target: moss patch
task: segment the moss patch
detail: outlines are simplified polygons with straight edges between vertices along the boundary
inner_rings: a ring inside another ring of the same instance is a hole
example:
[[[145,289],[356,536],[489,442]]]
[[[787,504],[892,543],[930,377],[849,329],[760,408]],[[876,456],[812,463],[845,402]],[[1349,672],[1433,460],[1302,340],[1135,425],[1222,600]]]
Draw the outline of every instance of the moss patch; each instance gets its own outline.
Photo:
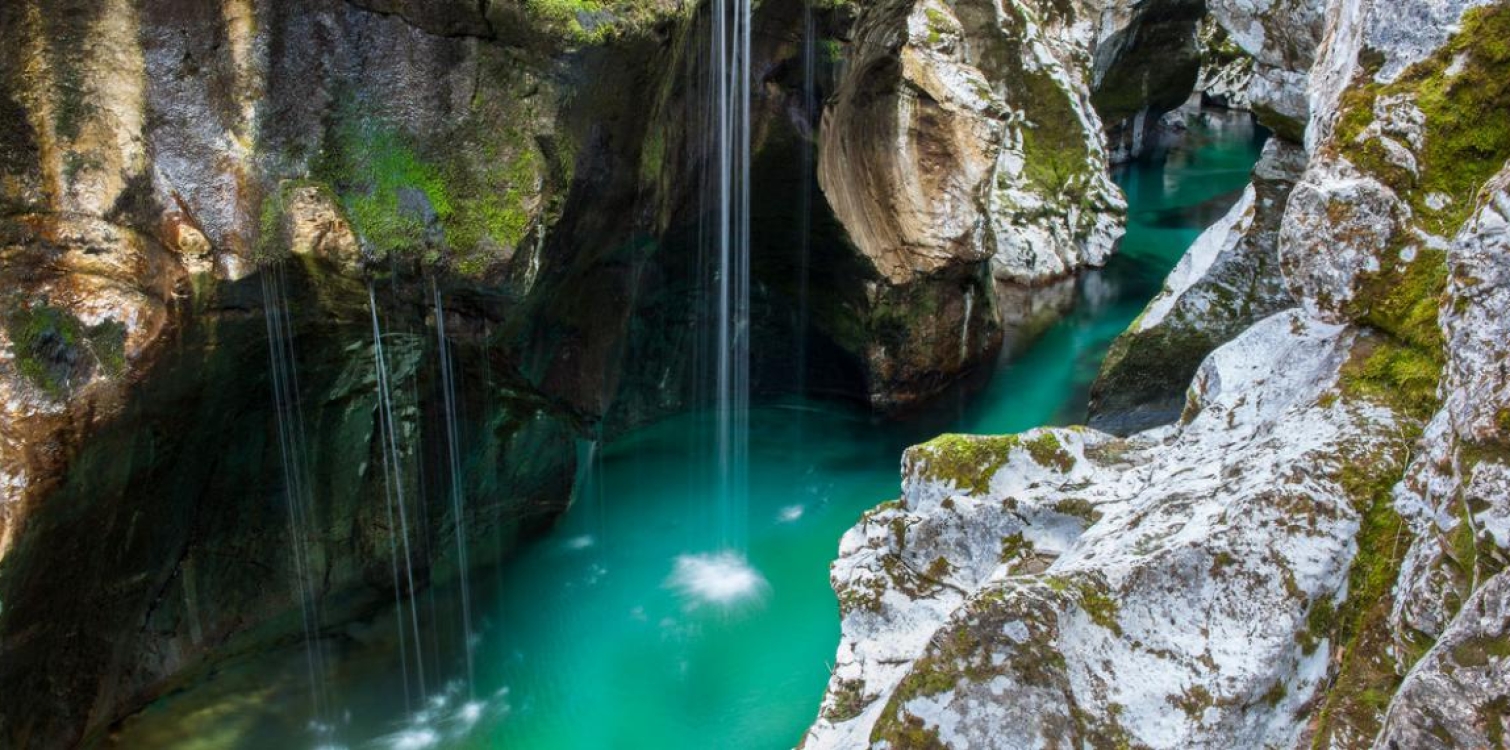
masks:
[[[1338,650],[1335,680],[1320,710],[1313,748],[1331,747],[1333,736],[1374,737],[1381,728],[1384,712],[1401,681],[1393,655],[1390,616],[1393,605],[1393,588],[1412,538],[1405,523],[1394,509],[1392,491],[1404,474],[1405,457],[1380,455],[1353,462],[1342,470],[1340,481],[1351,502],[1361,512],[1360,527],[1356,540],[1359,549],[1348,572],[1348,596],[1338,607],[1314,607],[1308,618],[1308,639],[1329,638]],[[1408,669],[1414,660],[1409,658],[1401,666]]]
[[[393,253],[417,250],[431,243],[427,233],[432,220],[444,221],[452,215],[454,209],[439,168],[420,157],[412,140],[391,124],[357,111],[355,102],[342,107],[335,123],[327,132],[327,140],[321,160],[316,166],[316,175],[334,188],[354,230],[368,251],[381,258]]]
[[[1429,419],[1441,405],[1436,391],[1443,364],[1441,349],[1410,345],[1392,337],[1381,337],[1375,341],[1360,347],[1342,370],[1340,380],[1343,392],[1351,397],[1365,399],[1386,405],[1398,413],[1423,422]]]
[[[974,436],[947,434],[915,448],[925,460],[923,475],[929,479],[952,482],[957,489],[975,494],[986,493],[991,478],[1007,461],[1012,450],[1022,444],[1018,436]]]
[[[69,311],[45,303],[12,309],[6,317],[6,330],[17,370],[24,378],[51,398],[63,398],[90,379],[97,370],[111,377],[120,377],[126,370],[125,347],[126,327],[118,321],[106,320],[93,326],[86,326]]]
[[[1455,230],[1471,212],[1478,189],[1510,159],[1510,118],[1489,114],[1510,112],[1510,8],[1499,4],[1468,10],[1459,32],[1429,59],[1416,64],[1387,86],[1371,82],[1355,85],[1344,98],[1333,144],[1355,164],[1379,177],[1406,199],[1427,231],[1443,236]],[[1425,116],[1426,141],[1419,154],[1419,177],[1393,164],[1377,138],[1358,143],[1358,137],[1374,120],[1374,106],[1380,98],[1404,94],[1410,96]],[[1443,195],[1451,200],[1439,209],[1431,207],[1428,196]]]
[[[1056,469],[1064,473],[1068,473],[1074,468],[1075,460],[1071,454],[1064,449],[1057,435],[1052,432],[1043,432],[1038,436],[1026,442],[1025,446],[1029,454],[1035,462],[1043,466]]]

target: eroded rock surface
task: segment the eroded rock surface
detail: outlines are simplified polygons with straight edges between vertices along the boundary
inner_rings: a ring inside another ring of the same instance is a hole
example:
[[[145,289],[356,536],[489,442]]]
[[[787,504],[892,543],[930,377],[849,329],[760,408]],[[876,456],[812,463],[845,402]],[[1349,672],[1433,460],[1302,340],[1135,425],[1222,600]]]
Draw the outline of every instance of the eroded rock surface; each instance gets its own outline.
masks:
[[[1503,129],[1460,113],[1510,111],[1505,72],[1510,5],[1340,0],[1326,8],[1326,34],[1294,37],[1324,39],[1311,77],[1307,164],[1287,203],[1259,221],[1263,173],[1242,203],[1198,243],[1129,337],[1127,350],[1188,312],[1212,309],[1205,290],[1220,289],[1232,259],[1268,257],[1268,272],[1242,271],[1298,305],[1249,326],[1200,364],[1178,424],[1121,438],[1075,428],[996,438],[948,436],[908,451],[902,501],[876,509],[845,536],[831,576],[844,614],[844,633],[829,690],[805,747],[1035,747],[1065,740],[1099,746],[1166,747],[1478,748],[1503,746],[1510,702],[1504,597],[1510,495],[1503,316],[1505,286],[1510,142]],[[1287,38],[1255,15],[1248,32],[1232,35],[1263,64],[1264,47]],[[1217,14],[1254,14],[1271,8],[1261,3],[1218,3]]]
[[[1292,188],[1304,169],[1305,157],[1300,147],[1281,140],[1271,140],[1254,172],[1252,183],[1235,206],[1194,243],[1167,279],[1165,287],[1128,330],[1113,344],[1091,393],[1090,425],[1121,435],[1176,421],[1184,405],[1186,388],[1200,364],[1212,350],[1237,336],[1257,321],[1295,304],[1281,276],[1278,259],[1278,232]]]

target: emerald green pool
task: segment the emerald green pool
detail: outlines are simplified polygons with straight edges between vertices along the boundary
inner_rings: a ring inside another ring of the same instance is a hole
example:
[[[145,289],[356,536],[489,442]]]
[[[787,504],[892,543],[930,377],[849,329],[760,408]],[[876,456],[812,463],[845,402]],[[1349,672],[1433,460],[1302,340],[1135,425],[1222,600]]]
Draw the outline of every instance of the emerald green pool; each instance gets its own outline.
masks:
[[[899,494],[899,456],[904,448],[944,431],[1002,433],[1083,419],[1085,393],[1108,346],[1157,292],[1165,275],[1199,233],[1235,200],[1258,156],[1260,141],[1249,125],[1195,128],[1186,146],[1160,164],[1134,164],[1117,176],[1131,204],[1129,228],[1120,253],[1107,268],[1079,280],[1075,307],[1024,350],[1009,353],[982,391],[951,396],[918,421],[890,424],[841,404],[794,402],[761,405],[751,415],[748,564],[752,570],[711,570],[707,594],[732,598],[724,604],[690,595],[673,580],[679,557],[716,553],[712,472],[702,448],[710,415],[692,412],[634,432],[601,448],[585,447],[581,496],[559,526],[498,570],[474,575],[472,606],[478,621],[475,692],[438,693],[422,716],[407,710],[392,651],[391,617],[356,633],[333,685],[342,710],[327,738],[334,747],[577,749],[794,747],[816,714],[839,636],[839,616],[827,573],[840,537],[864,510]],[[327,742],[306,727],[300,654],[264,657],[150,709],[117,740],[122,747],[300,747]],[[433,666],[459,676],[460,662]]]

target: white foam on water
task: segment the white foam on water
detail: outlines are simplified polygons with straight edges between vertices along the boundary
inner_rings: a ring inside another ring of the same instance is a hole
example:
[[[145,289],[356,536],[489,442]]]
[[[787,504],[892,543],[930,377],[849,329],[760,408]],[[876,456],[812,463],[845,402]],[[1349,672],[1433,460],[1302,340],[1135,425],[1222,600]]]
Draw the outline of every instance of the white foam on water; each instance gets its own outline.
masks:
[[[799,504],[786,506],[781,508],[778,514],[778,521],[785,523],[790,523],[798,520],[805,514],[805,507]]]
[[[439,744],[442,735],[429,727],[417,727],[407,728],[384,738],[386,746],[394,750],[424,750]]]
[[[769,589],[767,581],[738,553],[726,551],[717,553],[678,556],[666,584],[672,588],[691,606],[706,604],[726,607],[763,598]]]

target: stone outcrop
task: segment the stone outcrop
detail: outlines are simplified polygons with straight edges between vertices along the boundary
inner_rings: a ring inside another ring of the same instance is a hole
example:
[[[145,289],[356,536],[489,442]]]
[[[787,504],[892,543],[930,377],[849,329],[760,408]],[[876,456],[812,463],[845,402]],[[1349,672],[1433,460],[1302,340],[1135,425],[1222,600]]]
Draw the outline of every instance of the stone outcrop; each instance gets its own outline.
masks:
[[[1000,344],[989,276],[1024,284],[1040,284],[1106,261],[1121,230],[1122,197],[1107,176],[1101,123],[1092,107],[1083,62],[1087,51],[1071,5],[1013,1],[999,8],[988,3],[891,0],[867,6],[856,21],[849,64],[822,122],[819,175],[824,194],[861,255],[877,274],[872,297],[902,314],[872,317],[872,325],[898,326],[898,336],[881,336],[868,343],[864,357],[881,382],[902,381],[884,390],[871,388],[873,402],[933,371],[958,372],[990,359]],[[905,302],[908,298],[937,300],[924,308]]]
[[[1295,304],[1279,271],[1278,236],[1290,192],[1304,169],[1305,157],[1300,147],[1277,139],[1269,141],[1253,175],[1253,182],[1236,205],[1193,244],[1166,281],[1165,288],[1111,348],[1091,389],[1090,426],[1122,435],[1176,421],[1184,407],[1187,385],[1207,355],[1258,321]]]
[[[902,502],[873,512],[845,536],[832,574],[844,614],[844,633],[823,712],[804,747],[917,746],[1026,747],[1051,737],[1092,744],[1162,747],[1293,746],[1305,725],[1305,709],[1324,688],[1329,649],[1322,617],[1345,599],[1357,528],[1372,502],[1352,473],[1399,477],[1410,445],[1402,418],[1383,406],[1346,398],[1340,375],[1348,360],[1372,343],[1355,331],[1288,312],[1263,321],[1207,360],[1192,390],[1189,419],[1177,428],[1121,439],[1086,430],[1037,431],[1004,438],[946,436],[907,453]]]
[[[1073,12],[1013,2],[1001,18],[988,6],[933,3],[883,3],[866,10],[857,23],[853,60],[825,119],[820,176],[826,195],[857,246],[890,284],[900,284],[950,266],[990,260],[997,277],[1029,283],[1058,278],[1080,267],[1104,263],[1119,232],[1120,196],[1106,174],[1099,120],[1090,105],[1084,74],[1072,61],[1084,52],[1071,32]]]
[[[1478,113],[1510,111],[1505,72],[1510,5],[1340,0],[1331,4],[1310,82],[1307,164],[1277,222],[1257,211],[1260,185],[1194,248],[1107,367],[1115,371],[1173,320],[1207,308],[1239,258],[1248,269],[1233,277],[1281,283],[1296,306],[1250,325],[1200,364],[1177,424],[1121,438],[1079,428],[1001,437],[948,436],[908,451],[902,500],[875,510],[845,536],[831,575],[844,613],[843,637],[823,709],[804,747],[1023,747],[1064,740],[1104,747],[1496,747],[1509,733],[1505,596],[1510,487],[1504,316],[1510,207],[1510,137]],[[1286,37],[1259,23],[1244,44],[1264,68],[1261,49]],[[1230,3],[1224,12],[1253,13],[1266,3]]]
[[[1282,137],[1299,143],[1309,117],[1307,82],[1323,37],[1328,0],[1209,0],[1209,10],[1213,18],[1224,28],[1229,39],[1252,58],[1251,82],[1247,94],[1248,104],[1259,116],[1261,121]]]
[[[1164,134],[1160,119],[1185,104],[1198,85],[1209,56],[1197,33],[1206,9],[1203,0],[1145,0],[1141,2],[1082,0],[1088,23],[1094,27],[1092,88],[1094,105],[1107,128],[1111,161],[1119,164],[1142,156],[1161,145]]]

